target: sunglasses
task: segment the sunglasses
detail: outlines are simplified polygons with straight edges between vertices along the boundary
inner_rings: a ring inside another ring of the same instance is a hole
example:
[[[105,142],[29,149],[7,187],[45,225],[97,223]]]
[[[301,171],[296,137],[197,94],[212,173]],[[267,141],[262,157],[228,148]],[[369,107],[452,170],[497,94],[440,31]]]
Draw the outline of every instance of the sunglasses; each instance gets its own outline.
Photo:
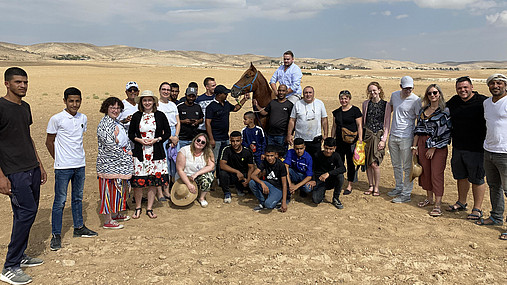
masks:
[[[430,91],[426,94],[429,96],[434,95],[435,96],[440,92],[438,91]]]
[[[200,144],[206,144],[206,141],[204,140],[202,140],[198,138],[197,140],[196,138],[196,142]]]
[[[139,89],[131,88],[133,89],[128,89],[127,91],[132,93],[133,92],[137,92],[138,90]]]

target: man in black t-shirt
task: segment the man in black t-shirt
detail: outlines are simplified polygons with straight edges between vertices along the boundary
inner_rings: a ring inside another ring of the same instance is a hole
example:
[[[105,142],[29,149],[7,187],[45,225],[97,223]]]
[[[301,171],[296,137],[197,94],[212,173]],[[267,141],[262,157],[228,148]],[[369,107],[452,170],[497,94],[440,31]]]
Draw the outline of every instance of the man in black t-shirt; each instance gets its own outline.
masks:
[[[22,68],[12,67],[5,70],[4,77],[7,94],[0,99],[0,193],[10,197],[13,214],[13,223],[10,243],[7,248],[6,260],[1,275],[1,280],[11,284],[26,284],[32,281],[31,277],[23,272],[22,267],[29,267],[44,264],[41,259],[25,256],[30,231],[37,214],[40,195],[40,186],[46,182],[47,177],[30,134],[30,126],[33,122],[29,104],[22,100],[26,96],[28,85],[27,73]]]
[[[281,201],[281,211],[284,212],[287,210],[287,205],[286,201],[287,197],[287,171],[285,165],[276,156],[276,146],[272,145],[267,145],[265,152],[265,158],[258,169],[256,169],[252,175],[252,179],[249,184],[251,190],[259,201],[259,205],[252,210],[258,212],[265,208],[268,209],[272,209],[276,207],[277,203]],[[261,177],[266,177],[265,180],[261,180]]]
[[[199,124],[203,122],[204,115],[200,106],[195,103],[197,95],[197,88],[193,87],[187,87],[185,94],[185,101],[177,105],[181,126],[179,136],[179,140],[180,148],[190,144],[192,140],[198,132],[198,128]]]
[[[484,159],[484,152],[483,145],[486,135],[486,122],[484,116],[483,101],[489,98],[474,91],[471,80],[467,75],[456,79],[456,94],[445,104],[449,108],[452,127],[451,133],[452,141],[452,150],[451,167],[454,179],[457,179],[458,197],[458,201],[453,205],[448,208],[448,211],[459,211],[466,210],[467,204],[467,197],[471,183],[474,201],[472,212],[467,218],[473,220],[479,220],[482,216],[482,204],[486,188],[484,177],[485,177],[485,172],[483,163]]]
[[[255,168],[252,151],[250,149],[242,147],[242,134],[238,131],[233,131],[230,136],[230,145],[225,147],[222,152],[220,162],[220,170],[219,177],[220,185],[224,193],[224,203],[231,203],[231,195],[229,187],[231,185],[235,185],[237,190],[238,196],[244,196],[248,189],[248,184],[250,181]]]
[[[324,140],[324,150],[317,151],[313,166],[313,172],[314,176],[312,181],[310,182],[313,187],[312,194],[312,199],[314,203],[318,204],[322,202],[325,196],[326,190],[329,189],[334,188],[332,203],[337,209],[343,209],[343,206],[339,199],[339,197],[344,180],[343,173],[346,171],[342,160],[338,153],[335,152],[336,148],[336,139],[329,137]]]
[[[264,116],[269,115],[268,127],[267,136],[267,145],[276,145],[283,148],[287,152],[288,147],[288,143],[286,139],[287,130],[291,112],[294,104],[286,99],[287,91],[287,85],[281,84],[278,89],[277,99],[273,100],[264,108],[259,110],[260,114]],[[259,107],[256,100],[251,101],[257,109]]]

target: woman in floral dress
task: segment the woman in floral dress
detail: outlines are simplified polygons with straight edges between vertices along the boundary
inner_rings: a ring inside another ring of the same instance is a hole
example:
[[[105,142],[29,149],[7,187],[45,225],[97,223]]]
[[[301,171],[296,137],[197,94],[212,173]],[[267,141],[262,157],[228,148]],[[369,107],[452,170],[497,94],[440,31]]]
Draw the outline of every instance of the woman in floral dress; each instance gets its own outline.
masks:
[[[166,155],[163,146],[163,142],[167,140],[171,134],[170,126],[166,117],[163,113],[157,110],[157,106],[158,98],[154,96],[153,92],[149,90],[145,90],[136,99],[139,111],[133,114],[128,134],[130,139],[134,144],[133,154],[134,160],[134,174],[131,180],[136,204],[135,214],[131,218],[138,219],[142,213],[141,204],[144,188],[148,189],[147,196],[148,200],[147,204],[146,213],[152,219],[157,217],[152,208],[154,203],[157,186],[167,185],[168,181],[168,175]]]

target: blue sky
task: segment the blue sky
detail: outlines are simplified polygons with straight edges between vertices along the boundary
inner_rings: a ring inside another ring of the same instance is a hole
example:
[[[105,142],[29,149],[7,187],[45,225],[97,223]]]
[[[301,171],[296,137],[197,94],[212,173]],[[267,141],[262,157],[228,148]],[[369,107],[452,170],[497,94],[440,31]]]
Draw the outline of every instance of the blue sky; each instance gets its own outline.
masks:
[[[124,45],[161,50],[198,50],[212,53],[239,54],[251,53],[278,57],[286,50],[291,49],[297,57],[331,58],[354,57],[374,59],[386,59],[407,60],[423,63],[446,61],[507,60],[507,0],[338,0],[257,0],[253,1],[239,0],[104,0],[100,1],[78,0],[40,0],[16,1],[0,0],[0,9],[3,13],[0,19],[0,41],[21,44],[30,44],[48,42],[81,42],[99,45]]]

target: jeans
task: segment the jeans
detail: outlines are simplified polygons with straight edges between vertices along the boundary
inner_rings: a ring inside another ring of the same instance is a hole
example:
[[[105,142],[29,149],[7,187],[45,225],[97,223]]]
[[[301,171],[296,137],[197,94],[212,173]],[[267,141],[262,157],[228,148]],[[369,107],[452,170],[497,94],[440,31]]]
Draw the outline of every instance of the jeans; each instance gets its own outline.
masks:
[[[41,172],[39,166],[31,170],[10,174],[7,177],[11,183],[11,193],[10,197],[13,214],[13,220],[11,238],[8,248],[4,268],[19,268],[22,259],[28,243],[29,234],[37,213],[39,202],[40,194]]]
[[[215,141],[215,146],[213,150],[213,153],[216,164],[215,170],[216,172],[216,177],[219,178],[219,170],[220,172],[219,166],[220,156],[222,151],[225,147],[226,146],[230,144],[229,140],[224,140],[222,141]]]
[[[181,140],[180,139],[179,144],[180,149],[184,147],[185,146],[190,145],[192,141],[190,140]]]
[[[507,154],[503,153],[495,153],[484,150],[484,167],[486,174],[486,178],[490,191],[490,199],[492,207],[491,216],[495,221],[503,221],[503,217],[505,205],[504,202],[504,195],[507,196]]]
[[[269,210],[275,208],[277,203],[280,202],[283,196],[283,192],[268,182],[264,181],[265,185],[269,188],[269,192],[266,198],[263,192],[261,184],[258,183],[253,180],[249,181],[249,186],[255,196],[259,201],[259,203]]]
[[[174,177],[175,177],[176,171],[176,162],[172,159],[170,158],[168,146],[171,142],[168,138],[163,144],[164,149],[166,152],[166,157],[168,168],[168,172],[169,176]],[[171,136],[174,136],[176,131],[175,126],[171,126]],[[178,144],[176,146],[176,151],[178,152],[180,149],[180,144],[178,141]]]
[[[292,183],[296,184],[300,182],[306,178],[307,176],[304,174],[296,171],[292,168],[289,168],[289,176]],[[303,191],[306,193],[310,193],[312,190],[306,185],[304,185],[299,188],[301,190],[299,191]]]
[[[413,137],[406,138],[402,138],[394,136],[390,136],[388,145],[394,172],[395,179],[396,183],[395,190],[401,192],[401,196],[410,196],[413,188],[413,182],[410,181],[410,171],[412,163],[412,155],[411,148],[413,140]]]
[[[66,200],[69,181],[72,183],[71,203],[73,222],[74,228],[79,228],[83,226],[82,207],[83,190],[85,179],[85,166],[79,168],[65,169],[55,169],[55,192],[54,201],[52,209],[52,234],[61,234],[62,226],[62,218]]]
[[[282,148],[283,150],[283,156],[284,156],[288,149],[288,145],[286,141],[286,136],[284,135],[276,135],[278,136],[272,135],[267,135],[267,145],[274,145]]]
[[[318,177],[315,178],[316,184],[313,189],[312,196],[312,201],[317,204],[321,203],[324,199],[325,195],[327,189],[334,189],[333,195],[333,199],[338,199],[344,182],[344,178],[343,174],[339,174],[336,176],[330,176],[323,182],[318,179]]]

